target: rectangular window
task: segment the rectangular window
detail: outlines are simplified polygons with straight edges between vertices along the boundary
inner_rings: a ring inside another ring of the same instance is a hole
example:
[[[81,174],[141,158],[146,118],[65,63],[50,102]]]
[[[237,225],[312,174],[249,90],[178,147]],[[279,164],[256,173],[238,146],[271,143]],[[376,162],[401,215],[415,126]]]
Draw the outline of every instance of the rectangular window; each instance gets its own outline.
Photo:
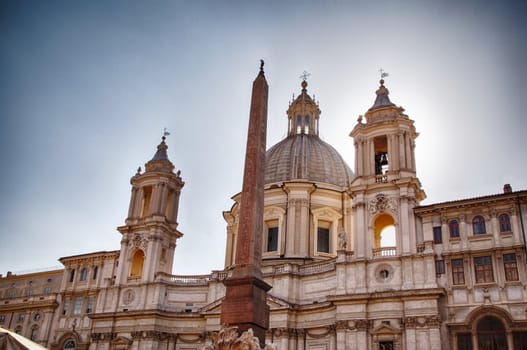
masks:
[[[445,273],[444,260],[436,260],[435,264],[436,270],[436,275],[441,275]]]
[[[473,349],[472,344],[472,335],[469,333],[465,333],[461,334],[457,334],[457,349],[460,350],[471,350]]]
[[[75,269],[72,269],[70,272],[70,277],[69,282],[73,282],[74,281],[75,273]]]
[[[317,251],[320,252],[324,253],[328,253],[330,252],[329,247],[329,232],[330,234],[329,228],[318,227],[317,236]]]
[[[492,265],[492,261],[490,256],[485,256],[481,257],[474,257],[474,264],[476,279],[476,283],[488,283],[494,281],[493,276]]]
[[[82,310],[83,298],[84,297],[76,297],[75,300],[73,314],[75,315],[80,314]]]
[[[66,315],[68,312],[69,311],[70,299],[65,299],[63,303],[62,315]]]
[[[51,292],[51,287],[46,287],[45,289],[44,287],[43,293],[46,294],[50,294]]]
[[[20,322],[24,321],[25,317],[25,314],[19,314],[18,317],[18,321]]]
[[[87,303],[86,313],[91,313],[93,310],[94,301],[94,297],[92,296],[88,296]]]
[[[433,235],[434,243],[438,244],[441,243],[442,243],[442,228],[439,226],[435,227],[433,227]]]
[[[518,281],[518,274],[516,258],[516,254],[512,253],[510,254],[504,254],[503,256],[503,260],[505,272],[506,281]]]
[[[449,223],[450,238],[458,238],[460,237],[459,228],[459,224],[457,220],[452,220]]]
[[[465,284],[464,273],[464,268],[463,259],[453,259],[451,260],[452,270],[452,281],[454,285],[461,285]]]
[[[267,251],[269,252],[273,252],[278,250],[278,227],[270,227],[268,228],[267,237]]]

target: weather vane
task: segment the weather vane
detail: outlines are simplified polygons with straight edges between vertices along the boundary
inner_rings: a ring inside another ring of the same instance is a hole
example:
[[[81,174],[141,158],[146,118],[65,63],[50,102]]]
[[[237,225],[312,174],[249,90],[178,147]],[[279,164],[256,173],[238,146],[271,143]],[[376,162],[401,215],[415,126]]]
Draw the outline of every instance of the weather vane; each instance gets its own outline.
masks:
[[[385,69],[380,68],[379,71],[381,74],[381,79],[383,79],[388,76],[390,75],[385,71],[383,70]]]
[[[306,79],[312,74],[304,70],[301,76],[298,77],[304,80],[302,81],[306,81]]]
[[[164,127],[163,132],[163,141],[166,137],[166,136],[170,135],[170,134],[167,129],[168,128]]]

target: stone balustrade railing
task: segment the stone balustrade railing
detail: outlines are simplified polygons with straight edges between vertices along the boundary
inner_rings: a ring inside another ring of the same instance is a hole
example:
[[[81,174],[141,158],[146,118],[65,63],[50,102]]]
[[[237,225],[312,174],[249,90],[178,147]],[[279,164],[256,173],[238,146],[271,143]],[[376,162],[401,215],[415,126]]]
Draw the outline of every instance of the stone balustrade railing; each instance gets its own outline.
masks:
[[[379,248],[374,248],[372,249],[372,253],[373,257],[389,257],[396,256],[397,252],[396,247],[381,247]]]

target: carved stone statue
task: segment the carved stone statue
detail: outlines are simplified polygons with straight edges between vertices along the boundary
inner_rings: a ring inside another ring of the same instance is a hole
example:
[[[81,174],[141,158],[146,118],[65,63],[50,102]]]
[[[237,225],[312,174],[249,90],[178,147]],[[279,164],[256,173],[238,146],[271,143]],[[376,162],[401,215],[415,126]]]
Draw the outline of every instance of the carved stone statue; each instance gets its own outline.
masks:
[[[238,336],[238,327],[224,327],[218,332],[212,333],[212,345],[208,345],[203,348],[203,350],[261,350],[258,338],[254,336],[252,328],[240,335],[242,336]],[[266,345],[264,350],[272,350],[275,348],[271,345]]]
[[[339,233],[338,236],[338,246],[339,250],[345,250],[347,247],[347,242],[346,233],[343,228]]]

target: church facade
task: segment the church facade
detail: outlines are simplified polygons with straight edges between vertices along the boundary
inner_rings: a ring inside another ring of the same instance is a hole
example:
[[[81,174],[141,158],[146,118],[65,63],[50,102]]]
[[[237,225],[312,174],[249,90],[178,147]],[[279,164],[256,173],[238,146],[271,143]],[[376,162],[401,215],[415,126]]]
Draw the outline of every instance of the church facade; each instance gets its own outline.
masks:
[[[527,218],[527,191],[515,191],[507,184],[499,194],[420,206],[426,196],[417,175],[414,147],[418,135],[413,120],[389,100],[389,92],[382,79],[373,105],[357,122],[350,134],[355,148],[354,172],[332,146],[319,137],[320,107],[309,94],[304,79],[299,96],[291,102],[287,111],[287,137],[267,150],[266,159],[262,240],[262,276],[272,288],[266,296],[271,318],[265,340],[277,349],[316,350],[351,349],[391,350],[430,349],[527,349],[527,279],[525,225]],[[235,265],[241,194],[235,195],[233,207],[223,213],[227,227],[224,268],[205,275],[183,276],[171,274],[177,240],[184,236],[178,229],[179,196],[185,184],[168,157],[164,137],[153,158],[133,176],[129,211],[124,225],[117,229],[122,236],[120,249],[59,258],[64,269],[23,275],[8,274],[0,279],[0,326],[11,329],[51,349],[142,349],[197,350],[211,344],[211,334],[221,328],[220,315],[225,293],[224,280],[229,277]]]

